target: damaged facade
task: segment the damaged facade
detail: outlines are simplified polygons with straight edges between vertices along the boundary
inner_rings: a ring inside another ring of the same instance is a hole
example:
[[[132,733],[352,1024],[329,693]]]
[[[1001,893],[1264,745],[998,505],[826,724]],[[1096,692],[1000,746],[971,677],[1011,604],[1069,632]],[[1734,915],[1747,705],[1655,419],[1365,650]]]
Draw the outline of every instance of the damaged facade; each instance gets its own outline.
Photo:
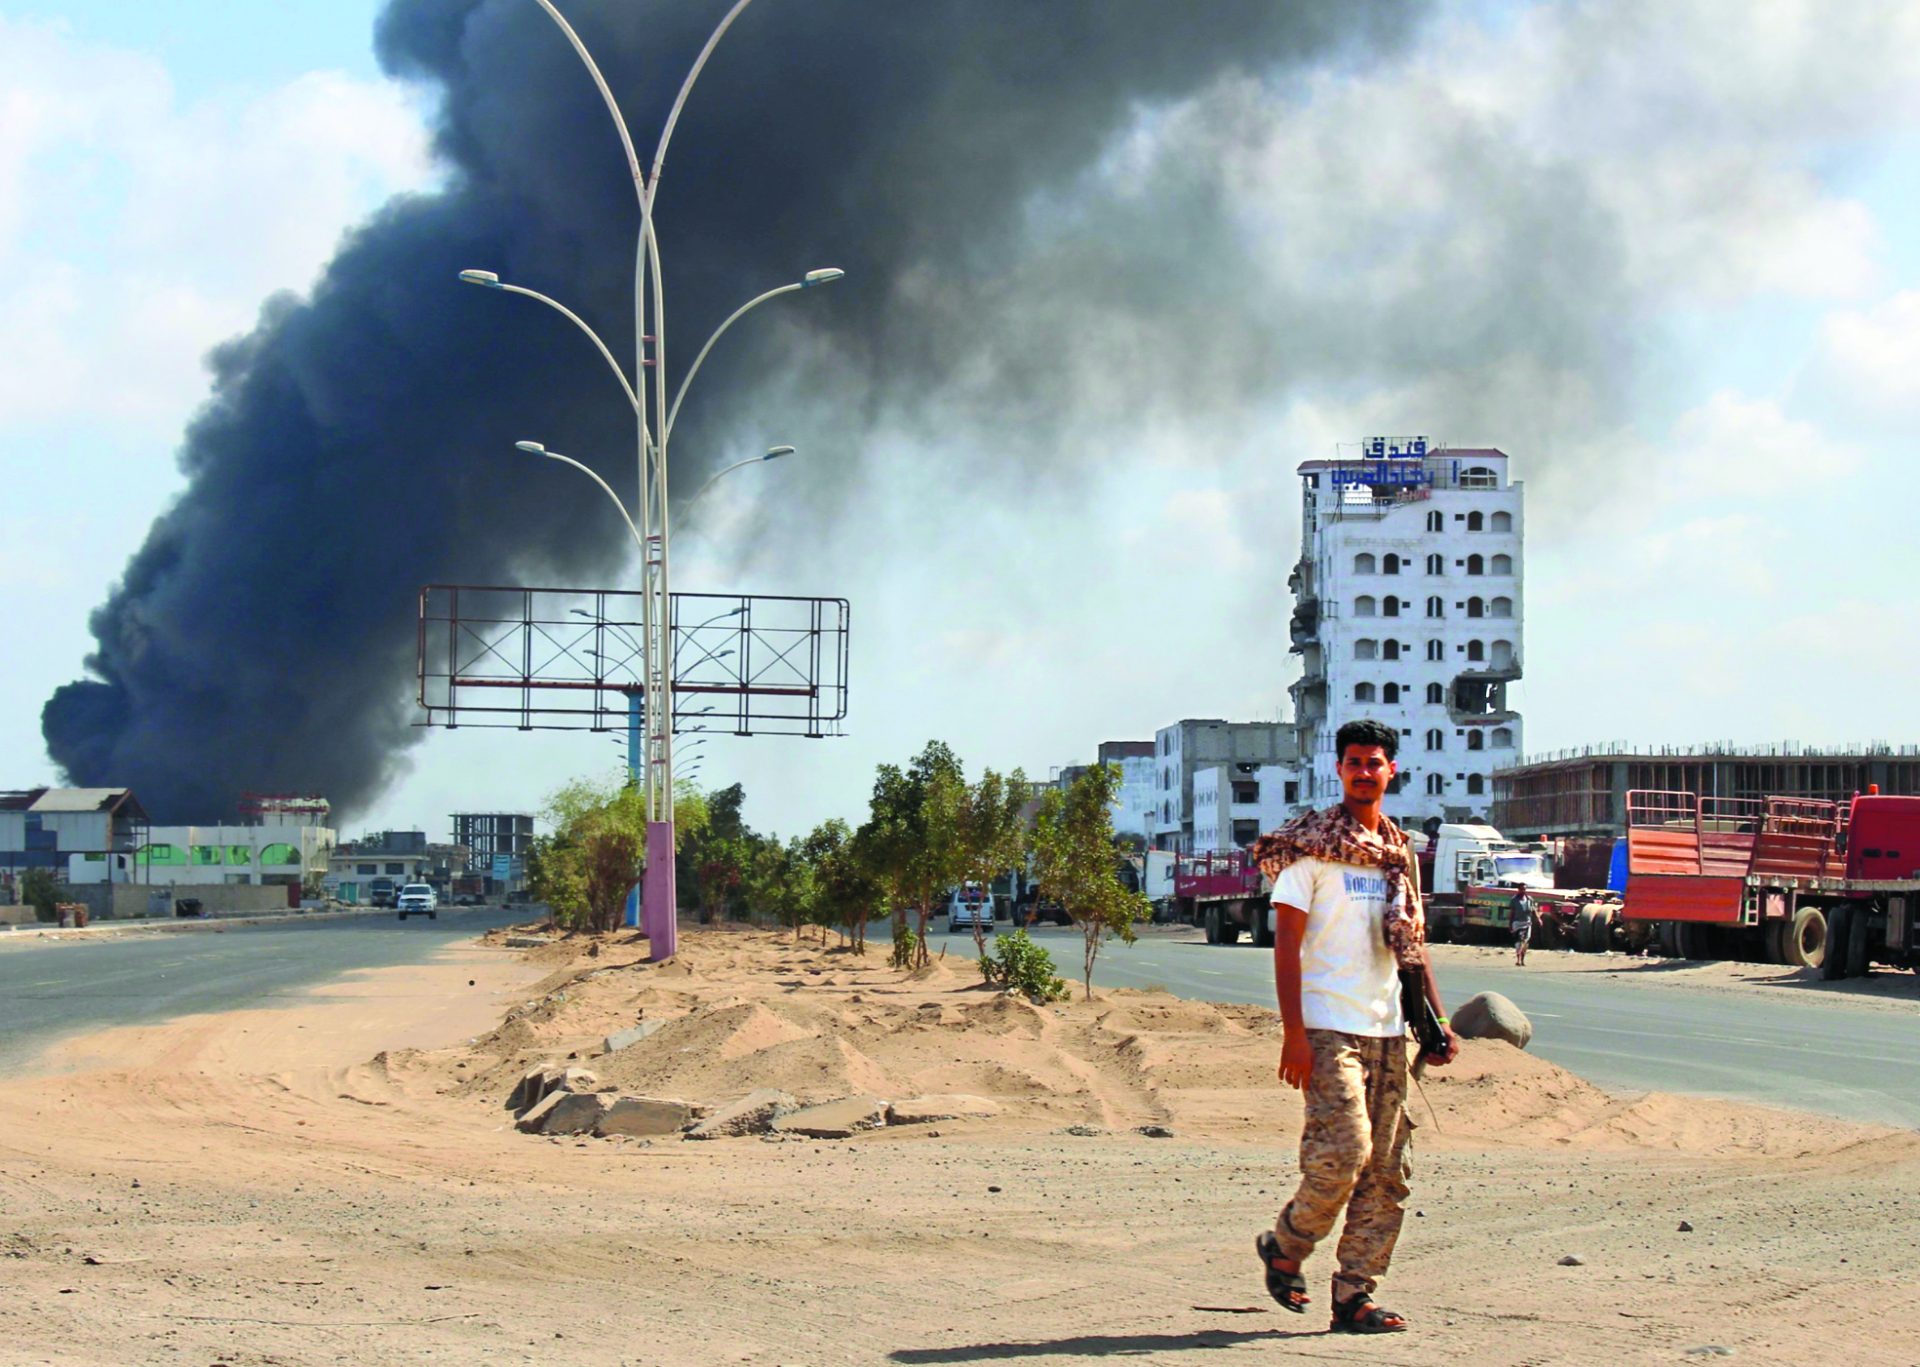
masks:
[[[1302,657],[1303,675],[1291,688],[1298,739],[1301,805],[1323,806],[1339,795],[1333,739],[1342,722],[1365,716],[1399,729],[1401,775],[1388,812],[1406,824],[1485,819],[1492,805],[1492,771],[1512,765],[1522,746],[1521,718],[1510,705],[1509,687],[1521,677],[1523,606],[1523,487],[1509,479],[1509,457],[1498,449],[1434,447],[1418,438],[1368,442],[1357,457],[1302,462],[1302,553],[1288,580],[1296,602],[1290,627],[1292,652]]]

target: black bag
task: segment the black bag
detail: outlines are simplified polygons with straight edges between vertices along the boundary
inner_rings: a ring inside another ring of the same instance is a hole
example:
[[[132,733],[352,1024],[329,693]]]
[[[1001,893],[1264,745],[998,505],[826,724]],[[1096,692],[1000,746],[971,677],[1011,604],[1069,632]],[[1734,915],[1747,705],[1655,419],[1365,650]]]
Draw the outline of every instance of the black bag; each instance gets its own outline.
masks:
[[[1447,1033],[1425,992],[1425,970],[1402,967],[1398,970],[1401,984],[1401,1001],[1406,1027],[1419,1044],[1420,1058],[1441,1058],[1447,1053]]]

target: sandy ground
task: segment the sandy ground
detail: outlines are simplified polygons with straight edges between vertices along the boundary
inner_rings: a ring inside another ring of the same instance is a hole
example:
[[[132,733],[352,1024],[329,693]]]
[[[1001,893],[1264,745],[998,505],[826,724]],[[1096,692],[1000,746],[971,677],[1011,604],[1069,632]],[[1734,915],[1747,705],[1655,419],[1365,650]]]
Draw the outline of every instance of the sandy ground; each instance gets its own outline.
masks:
[[[46,1062],[61,1071],[0,1086],[0,1363],[396,1363],[1073,1363],[1093,1358],[1525,1363],[1702,1361],[1920,1363],[1920,1317],[1912,1309],[1920,1135],[1659,1094],[1621,1101],[1506,1045],[1482,1043],[1426,1083],[1408,1228],[1382,1299],[1414,1320],[1412,1333],[1362,1344],[1324,1335],[1325,1259],[1309,1265],[1318,1305],[1302,1320],[1266,1300],[1250,1242],[1287,1194],[1300,1103],[1272,1080],[1279,1041],[1269,1012],[1124,991],[1043,1008],[990,992],[953,960],[914,977],[766,932],[690,932],[675,965],[646,966],[634,944],[460,949],[428,966],[366,974],[306,1006],[185,1020],[71,1043]],[[503,1098],[528,1064],[573,1056],[617,1090],[718,1103],[765,1085],[817,1100],[865,1090],[893,1099],[956,1091],[994,1099],[998,1117],[887,1129],[844,1141],[545,1139],[515,1133]],[[668,1024],[630,1051],[595,1059],[604,1033],[647,1017]]]

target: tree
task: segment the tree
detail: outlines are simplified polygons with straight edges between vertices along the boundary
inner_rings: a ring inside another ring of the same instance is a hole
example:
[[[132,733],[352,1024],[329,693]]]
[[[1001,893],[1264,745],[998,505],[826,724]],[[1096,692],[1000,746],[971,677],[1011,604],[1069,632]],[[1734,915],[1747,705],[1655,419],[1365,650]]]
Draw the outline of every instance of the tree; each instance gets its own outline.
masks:
[[[826,924],[845,925],[853,953],[865,955],[867,925],[872,916],[886,905],[886,883],[876,870],[874,827],[867,822],[857,831],[850,831],[846,822],[833,818],[819,826],[805,840],[806,853],[815,865],[820,909]]]
[[[1100,945],[1110,934],[1131,945],[1136,938],[1131,926],[1150,912],[1145,896],[1125,888],[1118,876],[1110,809],[1121,779],[1118,765],[1094,765],[1074,781],[1067,790],[1052,789],[1044,795],[1037,817],[1033,839],[1038,878],[1043,894],[1058,902],[1082,931],[1085,941],[1083,983],[1086,996],[1091,998],[1091,977]]]
[[[990,898],[993,880],[1025,865],[1029,841],[1022,814],[1027,798],[1028,785],[1023,770],[1017,769],[1005,776],[991,769],[984,770],[979,780],[966,788],[959,814],[962,879],[981,883]],[[977,916],[972,924],[977,953],[985,956],[985,927]]]
[[[896,967],[922,966],[927,963],[926,926],[938,899],[962,877],[963,863],[959,816],[966,790],[960,762],[946,744],[931,740],[904,770],[892,765],[879,765],[871,801],[872,849],[876,867],[894,901]],[[917,924],[910,940],[903,932],[905,909],[914,910]]]
[[[587,910],[582,853],[578,842],[564,832],[534,837],[526,853],[526,876],[529,891],[534,900],[546,904],[553,921],[570,929],[586,922]]]
[[[37,867],[27,869],[21,880],[20,895],[22,903],[33,907],[37,920],[44,923],[51,923],[58,920],[59,889],[54,875],[49,869]]]

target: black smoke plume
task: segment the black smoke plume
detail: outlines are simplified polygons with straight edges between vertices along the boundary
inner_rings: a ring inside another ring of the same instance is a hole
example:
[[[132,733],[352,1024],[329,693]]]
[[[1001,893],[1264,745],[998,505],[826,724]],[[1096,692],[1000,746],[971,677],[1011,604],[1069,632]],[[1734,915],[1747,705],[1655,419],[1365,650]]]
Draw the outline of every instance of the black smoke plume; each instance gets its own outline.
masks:
[[[611,380],[569,326],[537,305],[457,284],[459,269],[483,267],[573,304],[621,354],[630,351],[633,199],[608,119],[574,54],[532,0],[394,0],[378,23],[377,50],[389,73],[438,88],[444,189],[394,202],[348,237],[308,298],[270,299],[254,331],[212,354],[213,391],[178,453],[189,487],[156,523],[93,623],[92,677],[59,688],[42,714],[49,752],[74,783],[131,785],[159,819],[213,820],[246,788],[320,790],[348,813],[376,797],[413,741],[414,591],[423,581],[613,583],[622,549],[592,488],[510,449],[523,436],[595,460],[619,489],[631,487],[631,424]],[[681,490],[734,430],[808,444],[850,473],[863,458],[862,417],[972,365],[993,373],[1001,431],[982,430],[982,447],[1042,449],[1059,348],[1102,339],[1010,333],[1003,292],[1036,212],[1054,212],[1127,124],[1234,72],[1265,82],[1305,64],[1359,60],[1404,38],[1411,24],[1398,0],[759,0],[724,39],[694,95],[667,161],[658,207],[676,365],[738,301],[813,266],[843,266],[849,277],[768,325],[740,329],[713,363],[675,441]],[[644,157],[688,62],[725,7],[717,0],[576,0],[565,7],[620,96]],[[1180,332],[1203,337],[1208,307],[1231,311],[1230,289],[1164,279],[1165,260],[1138,260],[1109,240],[1076,252],[1069,231],[1050,243],[1072,285],[1126,312],[1187,309]],[[809,373],[837,375],[848,385],[772,428],[762,395]],[[1191,363],[1173,378],[1201,387],[1210,371]]]

